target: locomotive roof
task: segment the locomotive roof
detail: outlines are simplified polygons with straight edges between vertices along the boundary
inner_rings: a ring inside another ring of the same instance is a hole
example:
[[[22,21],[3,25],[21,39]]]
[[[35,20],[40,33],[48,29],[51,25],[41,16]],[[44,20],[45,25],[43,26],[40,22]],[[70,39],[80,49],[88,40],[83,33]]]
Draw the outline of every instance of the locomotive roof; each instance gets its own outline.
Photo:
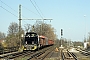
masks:
[[[25,34],[36,34],[38,33],[32,32],[28,32]]]

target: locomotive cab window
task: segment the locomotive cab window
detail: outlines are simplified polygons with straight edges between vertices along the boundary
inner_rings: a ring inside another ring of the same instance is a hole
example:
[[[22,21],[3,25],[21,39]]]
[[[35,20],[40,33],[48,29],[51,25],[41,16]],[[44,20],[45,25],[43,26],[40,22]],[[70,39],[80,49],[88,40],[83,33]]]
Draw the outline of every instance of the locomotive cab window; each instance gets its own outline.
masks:
[[[36,33],[26,33],[25,40],[26,43],[29,44],[37,44],[38,42],[38,37]]]

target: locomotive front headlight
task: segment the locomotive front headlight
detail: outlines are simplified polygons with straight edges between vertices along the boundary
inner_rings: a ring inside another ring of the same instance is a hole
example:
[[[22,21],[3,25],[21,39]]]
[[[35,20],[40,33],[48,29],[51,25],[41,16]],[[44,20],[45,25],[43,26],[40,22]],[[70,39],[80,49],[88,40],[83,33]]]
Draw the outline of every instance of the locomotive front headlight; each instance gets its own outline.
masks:
[[[27,40],[25,43],[27,44]]]

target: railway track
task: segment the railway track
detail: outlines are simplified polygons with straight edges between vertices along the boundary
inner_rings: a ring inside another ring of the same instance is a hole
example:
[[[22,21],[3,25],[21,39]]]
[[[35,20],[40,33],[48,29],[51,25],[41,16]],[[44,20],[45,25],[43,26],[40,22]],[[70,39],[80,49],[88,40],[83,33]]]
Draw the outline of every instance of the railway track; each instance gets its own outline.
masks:
[[[81,49],[75,49],[78,51],[82,54],[86,56],[90,56],[90,51]]]
[[[69,50],[61,50],[61,56],[62,60],[78,60],[76,56],[73,52],[69,52]]]
[[[0,59],[14,59],[18,57],[22,57],[33,54],[35,52],[27,51],[23,51],[25,52],[21,52],[13,53],[0,57]]]
[[[26,58],[27,60],[36,59],[37,60],[38,59],[43,60],[45,58],[45,54],[46,56],[49,52],[50,53],[51,49],[50,52],[49,49],[53,48],[53,46],[49,46],[51,47],[44,48],[38,51],[30,51],[18,52],[8,54],[0,56],[0,59],[6,59],[7,60],[12,59],[16,59],[17,60],[19,58],[24,58],[28,56],[28,58]],[[47,51],[48,51],[48,52],[47,53]],[[43,56],[43,54],[44,54],[44,55]],[[41,58],[41,56],[42,56],[42,57]]]
[[[44,60],[49,53],[54,50],[53,46],[46,48],[39,51],[31,55],[27,60]]]
[[[70,52],[69,50],[66,49],[59,49],[59,50],[57,50],[57,51],[55,50],[55,46],[50,46],[50,47],[44,48],[38,51],[31,52],[31,51],[18,52],[18,53],[9,54],[10,54],[2,57],[0,57],[0,59],[6,59],[9,60],[9,59],[14,59],[17,60],[18,58],[25,58],[24,60],[47,60],[47,59],[52,59],[52,58],[57,60],[60,60],[61,59],[61,60],[78,60],[76,56],[73,52]],[[54,57],[55,56],[55,57]],[[27,57],[27,58],[26,57]],[[20,59],[19,60],[20,60]],[[21,60],[22,60],[22,59]]]
[[[69,50],[60,49],[57,51],[54,50],[56,49],[51,47],[46,49],[45,49],[34,54],[30,56],[27,60],[51,60],[49,59],[55,60],[53,59],[60,60],[60,59],[63,60],[78,60],[76,56],[73,52],[69,52]],[[54,57],[55,56],[57,57]]]
[[[11,47],[7,48],[4,48],[0,49],[0,55],[3,54],[5,54],[18,51],[18,47]]]
[[[29,56],[31,57],[26,60],[51,60],[49,59],[56,60],[61,60],[59,59],[64,60],[78,60],[75,54],[71,52],[69,52],[69,50],[60,49],[57,51],[55,51],[55,48],[50,49],[52,48],[50,48],[45,50],[44,50],[40,52],[36,53],[31,56]],[[55,56],[57,57],[54,57]]]

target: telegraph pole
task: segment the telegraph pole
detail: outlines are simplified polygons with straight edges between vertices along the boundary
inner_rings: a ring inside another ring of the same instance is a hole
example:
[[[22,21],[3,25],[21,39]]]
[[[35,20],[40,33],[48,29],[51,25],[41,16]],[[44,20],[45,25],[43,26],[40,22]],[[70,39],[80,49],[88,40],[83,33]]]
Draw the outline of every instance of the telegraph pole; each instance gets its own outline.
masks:
[[[21,5],[19,5],[19,34],[20,46],[21,48],[21,20],[43,20],[43,22],[44,24],[44,20],[50,20],[51,21],[53,19],[42,19],[44,18],[40,19],[22,19],[21,16]]]
[[[19,5],[19,34],[20,46],[21,48],[21,19],[22,21],[21,16],[21,5]]]

